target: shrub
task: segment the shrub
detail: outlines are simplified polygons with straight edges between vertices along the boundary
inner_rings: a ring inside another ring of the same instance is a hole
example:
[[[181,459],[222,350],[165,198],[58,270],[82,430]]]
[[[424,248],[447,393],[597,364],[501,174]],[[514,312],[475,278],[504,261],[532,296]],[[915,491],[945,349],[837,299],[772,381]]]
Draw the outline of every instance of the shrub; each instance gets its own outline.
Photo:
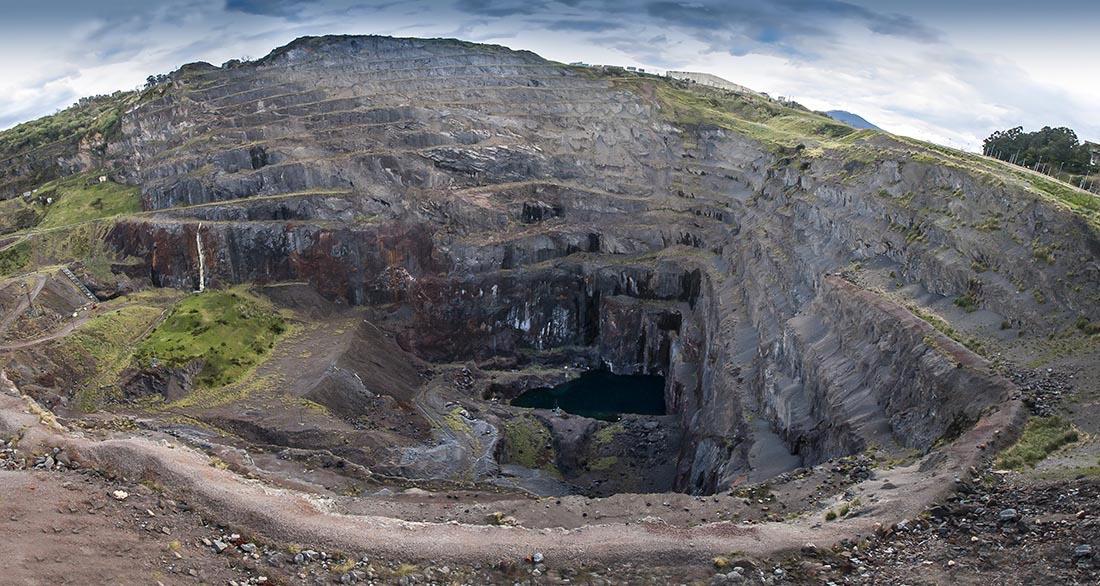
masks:
[[[1021,469],[1027,466],[1033,466],[1058,449],[1079,439],[1079,434],[1070,421],[1059,416],[1035,418],[1028,421],[1018,442],[999,457],[995,463],[1000,468]]]
[[[975,312],[978,308],[978,300],[973,293],[968,293],[968,294],[958,297],[954,300],[954,304],[968,313]]]
[[[1076,327],[1087,335],[1091,335],[1100,334],[1100,324],[1093,323],[1087,318],[1081,315],[1076,322]]]

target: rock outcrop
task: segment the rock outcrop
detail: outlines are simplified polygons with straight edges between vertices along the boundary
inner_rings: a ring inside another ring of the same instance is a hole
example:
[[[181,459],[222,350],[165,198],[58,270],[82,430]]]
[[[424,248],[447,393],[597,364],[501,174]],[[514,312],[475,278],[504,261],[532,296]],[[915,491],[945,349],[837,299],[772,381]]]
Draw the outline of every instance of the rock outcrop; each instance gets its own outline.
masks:
[[[870,268],[928,296],[965,297],[1018,328],[1045,333],[1079,317],[1100,320],[1094,294],[1100,287],[1100,243],[1094,223],[1001,166],[877,133],[854,130],[759,98],[693,89],[653,77],[624,77],[545,61],[534,54],[460,42],[372,37],[302,38],[260,60],[221,68],[202,64],[185,66],[121,117],[120,128],[100,155],[118,180],[141,185],[144,213],[119,219],[107,239],[117,254],[140,258],[155,286],[197,289],[201,240],[207,286],[305,280],[330,301],[386,306],[409,317],[401,345],[428,360],[452,362],[562,349],[618,372],[666,375],[666,402],[687,430],[678,465],[678,489],[711,492],[752,471],[752,446],[773,432],[807,465],[888,442],[921,451],[962,432],[988,407],[1006,399],[1012,390],[985,362],[862,279]]]

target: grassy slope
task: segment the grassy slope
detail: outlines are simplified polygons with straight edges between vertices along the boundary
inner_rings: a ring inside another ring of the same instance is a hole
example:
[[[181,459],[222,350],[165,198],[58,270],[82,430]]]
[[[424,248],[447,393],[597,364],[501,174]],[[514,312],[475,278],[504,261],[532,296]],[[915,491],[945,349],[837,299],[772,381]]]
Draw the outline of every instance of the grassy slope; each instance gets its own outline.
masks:
[[[665,119],[682,126],[712,125],[735,131],[761,142],[769,149],[792,148],[798,145],[845,137],[856,131],[852,128],[829,118],[811,112],[758,97],[652,77],[615,77],[611,79],[616,86],[632,91],[657,102]]]
[[[65,263],[82,262],[88,270],[100,278],[108,280],[111,276],[111,263],[114,255],[109,252],[105,243],[106,236],[113,225],[113,221],[106,219],[85,222],[30,234],[8,246],[0,248],[0,276],[8,276],[36,268]]]
[[[75,405],[83,411],[94,411],[105,399],[119,399],[117,388],[118,377],[122,370],[131,364],[131,353],[134,345],[161,314],[163,309],[153,304],[138,303],[101,314],[61,341],[61,351],[75,364],[84,364],[88,370],[87,375],[79,378],[80,384],[75,393]]]
[[[125,369],[149,366],[155,355],[159,364],[174,367],[183,366],[194,360],[205,360],[206,364],[198,376],[196,394],[204,399],[239,380],[246,384],[268,384],[266,380],[250,381],[245,377],[249,370],[265,357],[287,327],[281,315],[267,302],[239,290],[211,291],[195,295],[186,295],[170,289],[155,289],[109,302],[111,308],[55,343],[53,352],[63,369],[72,373],[76,385],[73,404],[82,411],[92,412],[107,402],[123,399],[119,386],[120,375]],[[189,404],[193,402],[189,397],[182,401]]]
[[[593,72],[589,75],[609,77],[616,86],[629,90],[657,103],[665,119],[680,126],[711,124],[737,132],[760,142],[773,153],[797,147],[806,157],[833,151],[844,157],[870,162],[887,158],[908,159],[963,168],[976,174],[992,177],[1007,184],[1017,185],[1078,214],[1100,230],[1100,198],[1050,177],[1039,175],[991,158],[905,137],[896,136],[873,130],[857,130],[829,118],[759,97],[648,76],[644,77]],[[873,146],[867,141],[879,137]]]
[[[124,369],[150,365],[154,355],[160,364],[176,368],[197,360],[206,362],[196,381],[203,388],[218,388],[236,381],[265,356],[287,327],[282,317],[269,303],[239,290],[213,291],[187,296],[172,290],[152,290],[115,301],[116,307],[96,317],[56,343],[57,358],[73,370],[79,383],[75,393],[75,404],[80,410],[93,411],[106,401],[122,399],[117,383]],[[167,312],[167,316],[158,326],[157,321]]]
[[[997,466],[1004,468],[1022,469],[1026,466],[1033,466],[1060,448],[1078,440],[1080,436],[1069,420],[1059,416],[1035,418],[1029,420],[1019,441],[1009,449],[1002,453],[996,462]]]
[[[43,216],[37,227],[43,229],[61,227],[97,219],[141,211],[140,189],[135,186],[127,186],[108,181],[100,183],[96,172],[90,172],[50,182],[42,186],[36,196],[43,199],[53,197],[54,203],[45,206]]]
[[[38,188],[28,203],[20,197],[0,202],[0,235],[60,228],[93,220],[141,211],[140,188],[136,186],[128,186],[109,181],[99,182],[100,172],[90,171],[49,182]]]
[[[549,470],[556,470],[555,462],[556,455],[552,446],[552,438],[549,431],[543,423],[534,416],[524,414],[508,419],[501,420],[501,429],[506,439],[502,456],[502,461],[515,463],[525,467]]]
[[[116,92],[111,95],[83,99],[79,103],[58,112],[0,132],[0,191],[18,193],[37,190],[28,204],[19,196],[0,202],[0,235],[17,235],[26,244],[19,244],[15,250],[0,248],[0,275],[8,275],[39,266],[83,260],[90,249],[102,260],[104,249],[103,245],[88,247],[82,228],[85,223],[140,210],[139,188],[110,182],[98,183],[99,171],[91,170],[81,174],[63,177],[64,168],[56,161],[74,156],[83,149],[93,153],[102,152],[107,142],[120,137],[122,113],[139,103],[163,97],[171,84],[162,84],[139,92]],[[80,240],[83,251],[63,243],[70,226],[79,228],[73,238]],[[46,231],[61,232],[44,238],[37,235]],[[46,198],[53,198],[53,204],[45,204]]]
[[[163,323],[138,345],[134,356],[140,365],[149,366],[155,358],[159,363],[174,367],[181,367],[199,359],[206,362],[197,378],[197,384],[204,387],[220,387],[235,381],[262,359],[286,330],[286,324],[281,316],[267,303],[238,289],[227,291],[211,291],[186,297],[176,305]]]
[[[1095,228],[1100,229],[1100,198],[1049,176],[1043,175],[994,159],[973,153],[961,151],[906,137],[896,137],[900,143],[920,149],[915,158],[931,163],[960,167],[982,175],[993,177],[1008,184],[1015,184],[1046,199],[1070,210],[1088,220]]]
[[[0,154],[14,154],[31,149],[42,148],[59,142],[75,140],[93,134],[108,134],[116,130],[122,113],[136,94],[132,92],[117,92],[114,95],[88,99],[82,104],[76,104],[49,116],[26,122],[0,133]]]

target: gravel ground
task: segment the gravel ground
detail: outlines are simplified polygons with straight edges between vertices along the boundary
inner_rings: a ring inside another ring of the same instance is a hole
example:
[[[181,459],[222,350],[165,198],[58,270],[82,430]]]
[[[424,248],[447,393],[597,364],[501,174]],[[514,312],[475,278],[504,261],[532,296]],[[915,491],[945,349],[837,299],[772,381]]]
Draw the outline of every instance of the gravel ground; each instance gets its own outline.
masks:
[[[997,584],[1006,585],[1100,584],[1100,525],[1100,478],[1090,477],[1068,481],[1033,481],[1019,475],[987,473],[980,482],[968,485],[956,496],[928,510],[924,515],[881,531],[879,535],[864,543],[845,542],[785,561],[791,584],[903,585]]]

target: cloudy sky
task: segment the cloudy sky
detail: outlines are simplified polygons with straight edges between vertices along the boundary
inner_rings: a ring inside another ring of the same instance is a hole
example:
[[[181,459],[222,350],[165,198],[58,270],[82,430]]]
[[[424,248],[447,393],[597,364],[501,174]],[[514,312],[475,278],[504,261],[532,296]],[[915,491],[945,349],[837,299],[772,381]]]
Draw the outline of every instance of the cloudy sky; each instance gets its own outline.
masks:
[[[848,109],[891,131],[975,151],[988,133],[1021,124],[1031,131],[1045,125],[1073,127],[1081,138],[1100,142],[1100,5],[1091,0],[770,0],[169,0],[55,1],[0,0],[4,15],[0,30],[0,129],[67,107],[81,96],[134,88],[151,73],[166,73],[189,61],[220,63],[235,58],[257,58],[301,35],[370,34],[459,38],[531,50],[551,59],[709,72],[775,96],[789,96],[814,109]]]

